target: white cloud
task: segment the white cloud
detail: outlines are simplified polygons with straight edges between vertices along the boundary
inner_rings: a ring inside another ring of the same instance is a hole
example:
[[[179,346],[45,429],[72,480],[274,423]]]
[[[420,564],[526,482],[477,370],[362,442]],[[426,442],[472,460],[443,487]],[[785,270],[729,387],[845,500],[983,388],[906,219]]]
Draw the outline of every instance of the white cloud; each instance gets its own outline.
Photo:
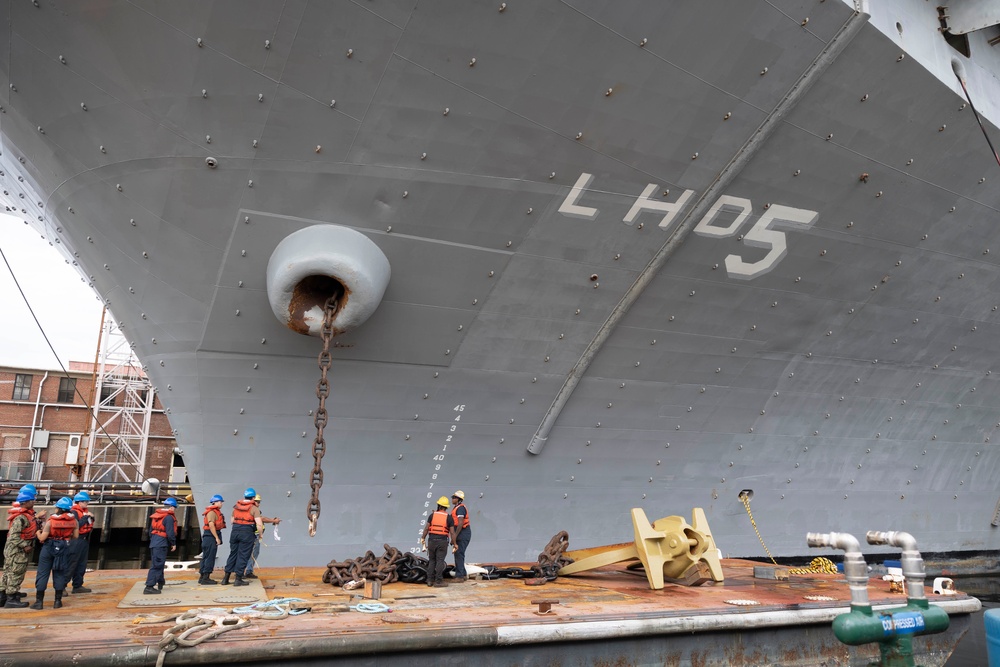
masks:
[[[94,291],[81,280],[82,273],[65,259],[62,253],[34,229],[18,218],[2,215],[0,219],[0,247],[33,311],[63,364],[68,366],[68,360],[93,362],[97,351],[102,308]],[[0,259],[0,365],[22,366],[57,370],[59,365],[33,318],[6,265]]]

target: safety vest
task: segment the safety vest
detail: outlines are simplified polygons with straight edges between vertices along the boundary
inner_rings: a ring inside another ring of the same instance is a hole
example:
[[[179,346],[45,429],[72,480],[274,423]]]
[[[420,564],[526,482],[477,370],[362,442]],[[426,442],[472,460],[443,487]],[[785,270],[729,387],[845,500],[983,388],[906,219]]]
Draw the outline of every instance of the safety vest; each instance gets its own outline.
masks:
[[[430,517],[428,532],[432,535],[447,536],[449,532],[447,524],[449,514],[444,510],[436,510]]]
[[[234,505],[233,516],[233,522],[237,525],[255,525],[255,519],[251,513],[251,508],[255,507],[254,501],[245,499],[239,501]]]
[[[158,508],[151,517],[151,533],[158,536],[166,538],[167,534],[164,523],[164,519],[168,516],[174,516],[174,509],[168,509]]]
[[[93,524],[89,516],[85,521],[79,525],[79,536],[83,537],[89,534],[93,529]],[[71,510],[76,516],[78,520],[83,519],[87,509],[78,504],[74,504],[71,509]]]
[[[455,526],[459,526],[460,524],[459,516],[457,515],[457,511],[460,506],[466,509],[466,513],[463,521],[458,529],[459,531],[464,529],[469,528],[470,524],[467,507],[465,507],[463,503],[460,503],[452,509],[451,514]]]
[[[70,540],[73,536],[74,528],[78,527],[77,517],[72,511],[61,513],[50,516],[50,524],[49,539],[62,540]]]
[[[217,517],[213,524],[218,532],[226,527],[226,522],[219,507],[211,506],[207,507],[203,513],[203,530],[210,533],[210,525],[208,521],[208,517],[209,513],[214,511]]]
[[[34,509],[23,509],[20,507],[12,507],[8,513],[8,530],[12,526],[13,522],[17,516],[23,515],[27,518],[28,522],[27,526],[21,531],[21,538],[25,540],[31,540],[36,536],[37,530],[37,523],[35,517]]]

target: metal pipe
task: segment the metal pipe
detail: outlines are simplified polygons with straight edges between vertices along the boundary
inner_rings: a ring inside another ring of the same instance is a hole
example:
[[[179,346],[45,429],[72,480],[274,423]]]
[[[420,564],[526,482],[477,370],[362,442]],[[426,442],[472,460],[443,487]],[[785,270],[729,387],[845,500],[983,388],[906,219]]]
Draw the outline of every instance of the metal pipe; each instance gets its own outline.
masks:
[[[45,371],[43,377],[39,383],[38,392],[36,398],[35,406],[31,424],[31,429],[29,441],[29,448],[34,449],[32,456],[32,468],[31,479],[38,479],[41,471],[40,464],[41,460],[40,451],[33,447],[33,442],[37,426],[37,422],[39,407],[45,382],[49,376],[49,371]]]
[[[526,448],[530,454],[540,454],[556,421],[592,362],[623,318],[716,200],[737,177],[755,154],[760,150],[813,83],[819,78],[867,23],[868,14],[855,11],[826,46],[712,182],[627,290],[569,373]]]
[[[918,550],[915,538],[908,533],[899,531],[870,531],[865,534],[869,544],[878,545],[888,544],[902,549],[901,563],[905,581],[907,597],[912,600],[917,599],[926,599],[925,588],[926,573],[922,556]]]
[[[867,589],[868,579],[867,565],[860,550],[860,543],[854,536],[847,533],[807,533],[807,544],[811,547],[827,547],[844,550],[844,571],[851,593],[852,607],[870,607]]]

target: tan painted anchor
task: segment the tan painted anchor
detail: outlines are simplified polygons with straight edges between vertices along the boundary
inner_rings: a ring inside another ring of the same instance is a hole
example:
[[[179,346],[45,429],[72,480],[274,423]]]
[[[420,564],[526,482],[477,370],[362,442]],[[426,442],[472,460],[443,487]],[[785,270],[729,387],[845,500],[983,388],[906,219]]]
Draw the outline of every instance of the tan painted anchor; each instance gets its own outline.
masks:
[[[557,571],[560,576],[586,571],[624,561],[640,561],[652,590],[664,589],[665,580],[686,585],[699,585],[710,580],[721,582],[724,578],[718,551],[702,508],[692,509],[692,525],[687,524],[684,518],[674,515],[659,519],[650,524],[642,508],[633,508],[631,512],[635,535],[635,542],[568,551],[564,554],[575,561]]]

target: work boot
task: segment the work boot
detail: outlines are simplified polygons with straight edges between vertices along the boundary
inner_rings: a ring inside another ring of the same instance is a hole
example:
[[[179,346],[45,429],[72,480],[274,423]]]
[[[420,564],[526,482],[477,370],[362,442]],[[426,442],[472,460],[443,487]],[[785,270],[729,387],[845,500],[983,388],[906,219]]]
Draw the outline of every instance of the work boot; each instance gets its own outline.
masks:
[[[143,594],[160,594],[160,590],[159,590],[154,586],[145,586],[143,590]]]
[[[233,573],[229,572],[225,572],[225,575],[222,581],[221,580],[221,585],[229,585],[231,584],[230,579]]]
[[[92,589],[79,585],[81,586],[73,586],[71,593],[74,594],[81,594],[92,593]]]
[[[56,590],[55,595],[53,607],[54,609],[58,609],[63,607],[62,598],[64,592],[64,588],[63,590]]]
[[[21,602],[25,596],[25,594],[19,591],[20,592],[14,593],[16,594],[9,595],[9,598],[14,600],[17,602]]]
[[[198,582],[201,585],[218,585],[219,583],[218,581],[211,579],[209,575],[202,575]]]
[[[244,579],[259,579],[257,578],[259,577],[252,572],[244,575]]]
[[[43,608],[44,591],[36,591],[36,601],[30,607],[31,609],[36,610],[42,610]]]
[[[158,591],[162,592],[163,586],[164,588],[164,583],[160,582],[156,584]]]
[[[447,587],[448,583],[442,580],[438,581],[433,584],[433,587]]]
[[[237,575],[235,581],[233,585],[236,586],[247,586],[250,584],[244,580],[241,576]]]
[[[5,604],[1,605],[5,608],[23,608],[28,607],[28,603],[20,601],[13,597],[8,596]]]
[[[463,583],[467,581],[467,577],[465,576],[457,576],[453,579],[455,583]]]

